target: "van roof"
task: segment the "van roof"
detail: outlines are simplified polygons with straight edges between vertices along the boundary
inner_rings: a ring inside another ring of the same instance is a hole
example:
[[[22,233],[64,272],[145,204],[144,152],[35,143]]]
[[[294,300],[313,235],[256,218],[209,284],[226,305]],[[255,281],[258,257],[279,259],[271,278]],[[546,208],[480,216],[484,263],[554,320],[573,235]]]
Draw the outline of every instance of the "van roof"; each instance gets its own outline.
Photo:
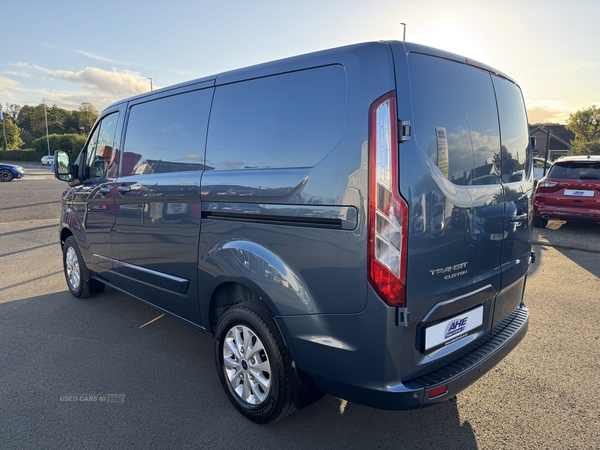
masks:
[[[338,47],[289,57],[236,69],[180,83],[120,100],[111,104],[106,109],[113,107],[118,104],[147,97],[196,84],[207,83],[212,81],[213,85],[232,83],[238,81],[266,76],[273,72],[272,68],[277,65],[277,72],[283,72],[296,70],[299,63],[308,59],[317,59],[341,52],[350,52],[372,46],[390,45],[400,45],[404,47],[406,53],[419,53],[450,60],[469,65],[502,77],[516,84],[512,78],[488,65],[454,53],[414,43],[401,41],[374,41]]]

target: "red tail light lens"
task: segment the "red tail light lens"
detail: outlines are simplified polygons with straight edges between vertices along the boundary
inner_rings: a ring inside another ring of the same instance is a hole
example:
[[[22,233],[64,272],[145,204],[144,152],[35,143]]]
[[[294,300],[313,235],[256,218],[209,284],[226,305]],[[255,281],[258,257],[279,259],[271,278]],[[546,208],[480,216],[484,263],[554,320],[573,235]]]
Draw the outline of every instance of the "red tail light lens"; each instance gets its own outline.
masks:
[[[431,399],[447,393],[447,385],[443,385],[443,386],[431,390],[428,394],[428,398]]]
[[[387,305],[401,307],[406,306],[405,290],[406,268],[406,245],[408,209],[404,200],[399,196],[398,175],[398,143],[395,92],[391,92],[377,99],[370,109],[369,225],[368,272],[369,282]]]

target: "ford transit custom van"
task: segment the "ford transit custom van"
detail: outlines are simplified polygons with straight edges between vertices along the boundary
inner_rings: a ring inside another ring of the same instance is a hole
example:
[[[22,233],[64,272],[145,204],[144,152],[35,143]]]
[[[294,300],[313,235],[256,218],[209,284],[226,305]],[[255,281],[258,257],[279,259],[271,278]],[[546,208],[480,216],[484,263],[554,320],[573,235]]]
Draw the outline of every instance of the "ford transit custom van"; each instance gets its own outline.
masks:
[[[486,65],[446,52],[406,42],[378,42],[347,46],[240,69],[176,85],[117,102],[102,112],[78,158],[56,151],[55,175],[70,184],[63,197],[60,237],[67,285],[75,297],[87,297],[111,286],[176,317],[214,337],[216,368],[229,401],[248,419],[262,424],[277,420],[327,394],[377,408],[395,410],[420,408],[450,399],[490,370],[515,347],[527,331],[529,314],[523,299],[531,253],[533,173],[525,106],[519,86],[510,77]]]

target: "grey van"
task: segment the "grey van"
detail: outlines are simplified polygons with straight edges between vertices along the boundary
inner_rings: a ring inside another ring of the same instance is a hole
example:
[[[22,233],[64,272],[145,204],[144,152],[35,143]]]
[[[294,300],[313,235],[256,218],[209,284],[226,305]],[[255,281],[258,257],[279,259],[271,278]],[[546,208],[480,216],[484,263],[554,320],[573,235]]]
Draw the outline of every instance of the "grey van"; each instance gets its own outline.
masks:
[[[376,42],[333,49],[210,76],[127,99],[109,106],[99,117],[80,155],[73,162],[67,152],[56,152],[56,177],[70,183],[64,194],[60,234],[67,284],[74,297],[87,297],[109,285],[178,318],[214,337],[216,367],[227,397],[246,418],[259,423],[273,422],[327,394],[385,410],[417,409],[450,399],[501,361],[526,334],[529,316],[523,297],[531,254],[533,173],[524,100],[517,84],[509,77],[481,63],[435,49],[403,42]]]

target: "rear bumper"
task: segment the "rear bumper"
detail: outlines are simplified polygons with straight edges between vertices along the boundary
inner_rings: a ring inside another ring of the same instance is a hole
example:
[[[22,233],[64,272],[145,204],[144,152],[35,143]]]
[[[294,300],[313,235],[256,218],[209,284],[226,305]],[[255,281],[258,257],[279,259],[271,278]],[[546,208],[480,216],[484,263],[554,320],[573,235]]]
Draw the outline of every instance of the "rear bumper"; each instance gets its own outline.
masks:
[[[596,222],[600,222],[600,210],[582,207],[561,207],[550,205],[542,205],[534,205],[534,212],[535,216],[549,219],[566,220],[575,220]]]
[[[449,399],[473,383],[496,365],[514,349],[527,333],[529,321],[529,310],[522,304],[497,325],[486,338],[478,340],[458,351],[460,356],[451,363],[419,377],[394,384],[364,385],[350,384],[338,379],[334,379],[313,373],[307,373],[310,379],[317,389],[327,393],[350,401],[379,409],[392,410],[400,410],[415,409],[435,404]],[[446,385],[446,391],[430,399],[429,392]],[[365,363],[356,361],[356,365]]]

